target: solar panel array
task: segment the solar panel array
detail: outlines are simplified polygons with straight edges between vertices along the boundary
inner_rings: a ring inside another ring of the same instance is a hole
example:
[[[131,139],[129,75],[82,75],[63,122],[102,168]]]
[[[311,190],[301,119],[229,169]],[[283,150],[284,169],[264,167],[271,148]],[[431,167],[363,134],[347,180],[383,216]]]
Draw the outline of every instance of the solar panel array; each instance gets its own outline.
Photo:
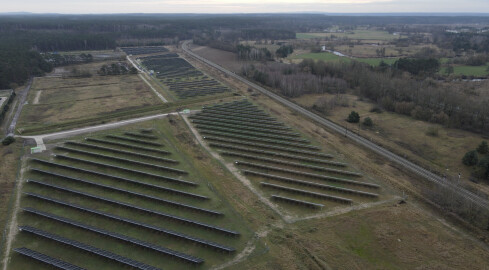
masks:
[[[168,57],[167,55],[143,57],[142,61],[148,70],[153,70],[157,79],[165,85],[181,99],[223,93],[231,90],[216,80],[205,75],[194,67],[184,59],[178,57],[178,54],[174,57]]]
[[[32,250],[27,248],[15,248],[14,251],[18,253],[36,260],[52,266],[60,269],[67,270],[85,270],[85,269],[72,264],[68,263],[56,258],[51,257],[46,255]]]
[[[158,270],[159,268],[154,267],[113,253],[105,250],[101,249],[70,239],[46,232],[30,226],[20,226],[19,230],[23,232],[27,232],[33,234],[37,236],[42,237],[64,244],[64,245],[79,249],[89,253],[95,254],[128,266],[143,270]]]
[[[232,159],[237,167],[266,193],[272,191],[277,193],[270,196],[273,200],[321,209],[325,202],[332,203],[351,204],[357,201],[374,200],[380,196],[371,190],[378,190],[381,186],[360,179],[364,176],[360,173],[347,169],[348,164],[334,160],[334,155],[321,152],[321,147],[313,144],[290,127],[274,118],[267,112],[247,100],[241,100],[216,105],[203,107],[201,112],[190,117],[191,121],[211,147],[217,148],[222,156]]]
[[[141,47],[121,47],[121,50],[125,52],[128,55],[140,55],[149,54],[160,53],[169,52],[167,51],[169,50],[162,46],[145,46]]]
[[[60,230],[64,235],[53,234],[58,225],[98,236],[99,241],[118,241],[123,245],[131,245],[137,249],[153,251],[175,259],[175,263],[203,264],[205,259],[197,254],[195,248],[184,249],[185,245],[193,244],[203,249],[227,253],[232,253],[237,250],[228,243],[235,243],[241,233],[227,227],[228,223],[221,220],[228,218],[223,212],[212,209],[216,204],[210,197],[200,194],[199,180],[192,181],[184,178],[189,173],[182,169],[180,159],[162,158],[173,154],[162,148],[164,144],[152,130],[141,130],[137,132],[125,132],[121,134],[107,135],[103,138],[86,138],[84,142],[68,142],[64,145],[57,145],[53,150],[57,152],[48,160],[44,158],[31,158],[31,165],[27,182],[27,191],[23,193],[30,203],[21,209],[32,218],[39,219],[35,226],[19,226],[20,230],[85,252],[106,259],[106,263],[114,262],[139,269],[159,269],[151,265],[151,261],[139,261],[123,256],[127,253],[113,252],[112,248],[88,245],[84,238],[76,239],[78,234],[67,234],[66,229]],[[82,269],[69,263],[69,257],[65,262],[42,254],[44,246],[35,244],[35,250],[22,249],[26,256],[57,266],[65,265],[69,269]],[[118,230],[119,226],[104,225],[116,222],[131,227],[131,234]],[[80,221],[79,215],[73,215],[73,211],[82,212],[91,222]],[[158,241],[160,235],[172,240]],[[43,229],[44,223],[49,223],[48,230]],[[144,240],[134,236],[147,235]],[[163,184],[154,184],[159,180],[165,180]],[[179,174],[178,178],[166,174]],[[167,241],[171,241],[171,247],[166,246]],[[219,222],[225,226],[219,226],[216,222]],[[151,232],[156,236],[147,236]],[[218,241],[212,241],[213,236]],[[139,220],[144,216],[144,221]]]

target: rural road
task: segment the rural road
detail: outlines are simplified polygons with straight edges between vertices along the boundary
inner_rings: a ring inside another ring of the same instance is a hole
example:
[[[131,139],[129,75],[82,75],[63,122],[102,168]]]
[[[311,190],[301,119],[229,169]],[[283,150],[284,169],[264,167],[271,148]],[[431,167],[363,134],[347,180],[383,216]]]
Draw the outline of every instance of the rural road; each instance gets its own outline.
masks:
[[[41,147],[42,151],[46,150],[44,143],[44,140],[49,139],[51,140],[64,138],[82,134],[99,131],[115,128],[125,125],[146,121],[159,118],[165,117],[169,115],[176,115],[179,113],[177,112],[161,114],[131,119],[112,123],[94,126],[83,128],[65,131],[47,134],[28,136],[15,136],[18,137],[30,139],[34,139],[36,142],[38,147]]]
[[[14,116],[8,128],[7,129],[6,135],[10,134],[14,134],[16,125],[21,113],[23,107],[26,101],[27,95],[31,87],[33,82],[33,78],[30,78],[21,94],[20,95],[19,102],[19,106],[18,106]]]
[[[150,83],[144,76],[145,72],[128,56],[127,55],[127,60],[140,72],[139,76],[152,90],[160,99],[163,103],[167,103],[169,101],[163,97]]]
[[[187,46],[192,42],[188,40],[183,42],[182,48],[187,54],[200,61],[210,66],[215,68],[257,90],[263,94],[286,106],[291,109],[316,122],[351,139],[357,143],[377,153],[386,158],[411,171],[436,184],[446,187],[462,196],[482,208],[489,210],[489,200],[480,197],[464,188],[460,187],[432,172],[403,158],[363,137],[351,132],[339,125],[329,120],[315,114],[288,100],[274,93],[273,93],[258,85],[245,79],[238,75],[192,52]]]

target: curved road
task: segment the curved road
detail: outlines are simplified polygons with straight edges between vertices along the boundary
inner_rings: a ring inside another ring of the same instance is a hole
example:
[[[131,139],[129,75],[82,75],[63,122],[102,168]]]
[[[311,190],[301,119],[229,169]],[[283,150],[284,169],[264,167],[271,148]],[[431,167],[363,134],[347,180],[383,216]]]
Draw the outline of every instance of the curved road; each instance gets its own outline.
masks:
[[[273,93],[258,85],[245,79],[226,69],[196,54],[189,50],[188,45],[192,41],[188,40],[183,42],[182,49],[189,55],[201,61],[210,66],[215,68],[236,79],[259,91],[263,94],[271,98],[293,110],[343,135],[394,162],[432,182],[448,188],[452,190],[477,205],[488,210],[489,210],[489,200],[480,197],[466,189],[449,182],[445,179],[434,173],[401,157],[378,145],[354,133],[350,132],[343,127],[331,121],[317,115],[286,99],[278,95]]]

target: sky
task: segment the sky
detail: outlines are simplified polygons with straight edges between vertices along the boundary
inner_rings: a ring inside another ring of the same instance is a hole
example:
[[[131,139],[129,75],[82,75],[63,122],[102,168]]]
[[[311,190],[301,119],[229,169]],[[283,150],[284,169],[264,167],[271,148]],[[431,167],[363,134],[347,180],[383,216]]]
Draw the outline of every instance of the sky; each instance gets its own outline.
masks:
[[[187,0],[43,0],[0,0],[0,13],[11,12],[56,13],[78,14],[85,13],[95,14],[108,13],[271,13],[304,12],[353,13],[398,13],[417,12],[440,13],[489,13],[489,0],[321,0],[234,0],[213,0],[209,1]]]

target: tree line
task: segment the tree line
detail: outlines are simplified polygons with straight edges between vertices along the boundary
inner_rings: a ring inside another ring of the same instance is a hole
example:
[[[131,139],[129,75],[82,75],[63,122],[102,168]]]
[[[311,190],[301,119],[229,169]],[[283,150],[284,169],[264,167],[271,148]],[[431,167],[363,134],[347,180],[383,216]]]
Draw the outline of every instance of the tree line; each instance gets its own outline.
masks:
[[[242,71],[243,75],[267,86],[277,88],[282,95],[289,97],[297,97],[305,94],[316,93],[343,93],[348,90],[361,97],[370,100],[385,110],[410,116],[416,119],[440,124],[450,127],[464,129],[480,133],[489,133],[489,93],[483,90],[489,86],[489,82],[480,82],[479,88],[474,88],[474,84],[436,81],[428,77],[413,75],[393,66],[383,65],[375,68],[367,64],[355,61],[333,62],[315,61],[311,59],[305,59],[299,64],[268,63],[243,66]]]

